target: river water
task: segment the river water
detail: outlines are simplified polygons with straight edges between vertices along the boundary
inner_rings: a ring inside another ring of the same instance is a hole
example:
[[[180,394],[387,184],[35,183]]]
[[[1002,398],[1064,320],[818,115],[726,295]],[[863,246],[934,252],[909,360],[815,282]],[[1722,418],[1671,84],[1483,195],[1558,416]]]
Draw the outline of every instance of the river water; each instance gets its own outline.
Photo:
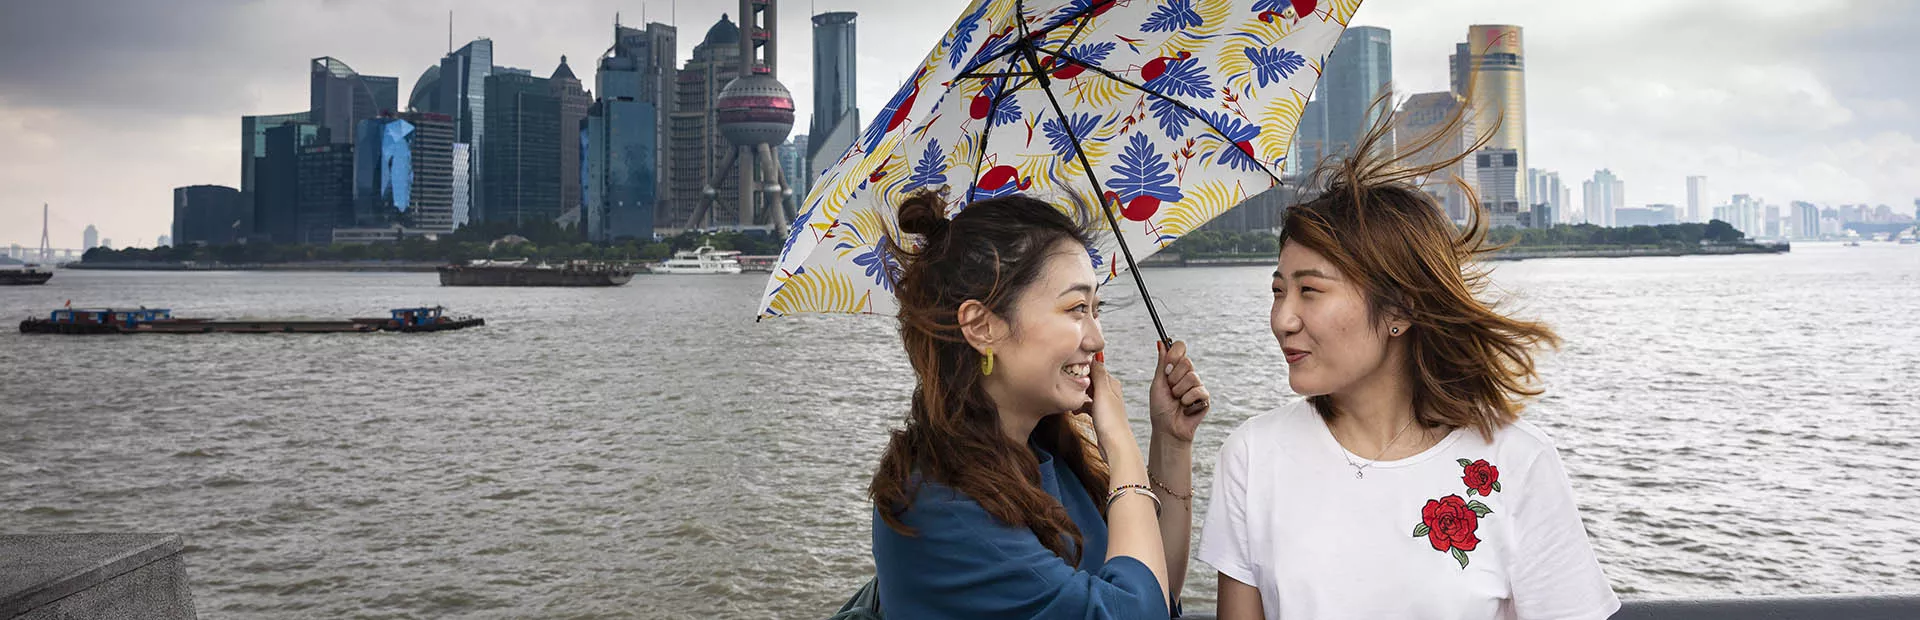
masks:
[[[433,303],[486,317],[487,327],[441,334],[71,337],[0,335],[0,532],[159,531],[185,534],[189,574],[202,618],[645,617],[822,618],[872,573],[864,487],[889,427],[900,420],[911,379],[889,318],[815,315],[753,322],[763,277],[644,276],[615,289],[441,289],[432,274],[61,272],[48,286],[0,288],[0,316],[13,320],[72,303],[165,306],[184,316],[382,316],[388,307]],[[1920,591],[1920,269],[1920,247],[1805,244],[1780,256],[1541,260],[1499,265],[1495,279],[1518,313],[1551,321],[1567,344],[1541,361],[1548,394],[1526,414],[1557,439],[1604,567],[1623,597]],[[1155,269],[1146,273],[1174,337],[1187,339],[1218,400],[1196,448],[1202,504],[1217,445],[1239,421],[1288,401],[1284,365],[1267,325],[1269,268]],[[1110,359],[1140,412],[1153,348],[1145,309],[1122,304],[1106,315]],[[1212,571],[1195,561],[1187,592],[1190,609],[1211,609]]]

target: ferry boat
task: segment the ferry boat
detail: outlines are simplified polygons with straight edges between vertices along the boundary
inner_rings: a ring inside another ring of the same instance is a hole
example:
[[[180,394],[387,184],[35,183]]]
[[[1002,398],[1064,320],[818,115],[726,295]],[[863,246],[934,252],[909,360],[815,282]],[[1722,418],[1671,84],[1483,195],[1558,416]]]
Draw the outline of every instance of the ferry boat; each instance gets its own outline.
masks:
[[[711,246],[702,245],[694,250],[676,252],[673,258],[650,267],[651,272],[659,274],[685,274],[698,275],[721,274],[740,274],[743,270],[741,263],[735,258],[741,254],[735,251],[718,251]]]
[[[446,331],[484,325],[484,320],[476,317],[447,317],[442,306],[391,309],[387,318],[356,318],[329,320],[307,320],[254,319],[222,320],[199,318],[175,318],[170,309],[65,308],[52,311],[46,319],[31,318],[20,322],[19,330],[23,333],[83,335],[157,333],[180,334],[213,333],[354,333],[395,332],[408,333]]]
[[[635,272],[625,266],[585,261],[572,261],[558,265],[542,264],[528,264],[526,260],[496,261],[481,259],[462,265],[448,265],[437,268],[442,286],[511,286],[534,287],[599,287],[624,285],[630,281]]]
[[[45,284],[53,276],[52,272],[40,269],[36,264],[29,263],[18,269],[0,269],[0,285],[32,285]]]

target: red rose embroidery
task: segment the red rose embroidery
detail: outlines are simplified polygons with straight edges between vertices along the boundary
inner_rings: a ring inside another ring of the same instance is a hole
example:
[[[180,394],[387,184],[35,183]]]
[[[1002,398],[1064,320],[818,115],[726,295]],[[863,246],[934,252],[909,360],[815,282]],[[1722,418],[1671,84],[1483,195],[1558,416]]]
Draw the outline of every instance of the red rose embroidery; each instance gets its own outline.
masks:
[[[1481,541],[1476,535],[1480,518],[1493,512],[1480,501],[1468,501],[1457,495],[1450,495],[1436,500],[1429,500],[1422,510],[1422,522],[1413,531],[1413,537],[1426,537],[1433,548],[1438,551],[1450,551],[1452,556],[1464,569],[1468,563],[1467,552],[1474,550]]]
[[[1457,459],[1464,469],[1462,481],[1469,489],[1467,494],[1470,496],[1476,493],[1484,497],[1499,490],[1499,469],[1483,459],[1470,462],[1465,459]]]

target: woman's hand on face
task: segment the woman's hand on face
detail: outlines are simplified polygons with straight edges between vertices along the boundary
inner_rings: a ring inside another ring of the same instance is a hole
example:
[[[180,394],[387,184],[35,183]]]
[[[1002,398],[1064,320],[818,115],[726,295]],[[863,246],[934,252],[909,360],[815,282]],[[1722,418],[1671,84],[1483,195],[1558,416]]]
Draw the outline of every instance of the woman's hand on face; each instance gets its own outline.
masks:
[[[1164,435],[1182,442],[1192,442],[1198,427],[1210,410],[1210,395],[1193,366],[1183,342],[1174,342],[1170,349],[1163,343],[1156,343],[1159,354],[1150,391],[1150,418],[1154,434]]]
[[[1127,429],[1130,434],[1129,422],[1121,394],[1119,382],[1108,373],[1103,361],[1096,360],[1091,365],[1089,394],[1093,400],[1088,407],[1096,429]]]

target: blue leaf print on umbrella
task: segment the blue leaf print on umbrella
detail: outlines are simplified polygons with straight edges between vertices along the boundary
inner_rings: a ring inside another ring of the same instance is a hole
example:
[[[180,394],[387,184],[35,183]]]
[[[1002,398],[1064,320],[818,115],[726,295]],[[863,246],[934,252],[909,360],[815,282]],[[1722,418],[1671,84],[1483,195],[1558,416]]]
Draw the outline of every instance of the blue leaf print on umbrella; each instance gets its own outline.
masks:
[[[1022,111],[1016,98],[1012,96],[1003,97],[1006,78],[993,78],[988,80],[986,86],[973,102],[973,117],[977,120],[989,117],[993,127],[1018,122],[1022,119]]]
[[[1158,121],[1158,125],[1169,138],[1177,140],[1184,136],[1185,129],[1192,116],[1171,101],[1154,97],[1148,108],[1151,115]]]
[[[854,263],[865,268],[865,276],[875,279],[875,284],[890,292],[893,290],[892,275],[898,272],[899,262],[888,249],[889,241],[888,236],[882,235],[876,244],[867,248],[854,258]]]
[[[1203,24],[1202,18],[1193,8],[1192,0],[1170,0],[1165,4],[1160,6],[1141,27],[1141,32],[1175,32],[1182,29],[1198,27]]]
[[[878,148],[887,133],[904,123],[919,92],[920,80],[926,72],[924,67],[906,82],[868,127],[860,144],[866,152],[871,153]]]
[[[1117,44],[1113,42],[1101,42],[1103,43],[1083,44],[1075,47],[1066,55],[1087,64],[1096,65],[1104,61],[1116,49]]]
[[[1141,74],[1146,80],[1144,86],[1148,89],[1168,96],[1209,97],[1213,91],[1210,78],[1197,59],[1182,51],[1181,56],[1156,58],[1141,69]]]
[[[948,53],[949,68],[958,67],[965,54],[966,48],[972,41],[974,31],[977,29],[991,2],[983,1],[975,11],[964,16],[955,27],[952,33]]]
[[[1069,116],[1072,132],[1067,132],[1068,126],[1056,117],[1043,122],[1042,129],[1053,151],[1062,158],[1077,158],[1079,150],[1074,138],[1078,137],[1082,141],[1091,139],[1092,133],[1098,129],[1102,117],[1091,113],[1082,113]]]
[[[1256,12],[1270,12],[1277,13],[1291,7],[1291,0],[1256,0],[1253,5],[1252,10]]]
[[[979,51],[975,53],[966,66],[966,71],[970,72],[979,69],[993,60],[1002,52],[1010,48],[1017,38],[1008,33],[994,35],[983,43]],[[1000,60],[1007,60],[1003,56]]]
[[[1099,0],[1073,0],[1050,16],[1035,32],[1049,30],[1074,20],[1074,18],[1083,14],[1097,15],[1112,7],[1112,2],[1098,11],[1088,11]]]
[[[1096,271],[1102,268],[1104,264],[1104,258],[1100,251],[1094,246],[1088,244],[1087,249],[1093,267]]]
[[[931,140],[921,158],[916,164],[907,186],[909,190],[932,187],[937,187],[947,184],[947,178],[944,173],[946,168],[945,155],[939,144],[938,140]]]
[[[1114,174],[1108,183],[1108,200],[1116,199],[1123,202],[1122,215],[1133,221],[1144,221],[1152,216],[1162,202],[1178,202],[1184,198],[1179,186],[1172,184],[1176,176],[1169,171],[1171,166],[1167,159],[1157,154],[1151,141],[1145,133],[1135,133],[1122,153],[1119,163],[1111,168]]]
[[[790,225],[787,238],[781,254],[783,263],[788,253],[792,251],[801,233],[808,228],[808,223],[817,208],[809,208],[800,214]]]
[[[1251,171],[1259,168],[1260,164],[1252,157],[1253,147],[1252,142],[1261,132],[1261,128],[1236,116],[1224,113],[1213,113],[1208,115],[1209,122],[1218,129],[1227,144],[1220,152],[1216,161],[1236,170]]]
[[[1254,65],[1257,71],[1257,79],[1259,87],[1265,87],[1270,83],[1281,82],[1306,65],[1306,59],[1297,53],[1278,47],[1272,48],[1249,48],[1244,51],[1245,55]]]

